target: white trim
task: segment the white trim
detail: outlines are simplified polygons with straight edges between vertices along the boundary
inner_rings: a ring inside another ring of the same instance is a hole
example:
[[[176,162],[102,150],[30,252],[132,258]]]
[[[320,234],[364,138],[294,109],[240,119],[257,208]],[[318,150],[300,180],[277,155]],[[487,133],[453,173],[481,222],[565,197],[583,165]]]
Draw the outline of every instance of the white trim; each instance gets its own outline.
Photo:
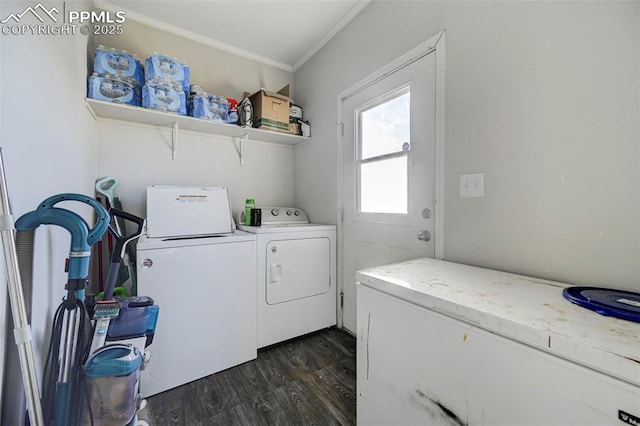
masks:
[[[436,106],[435,153],[436,157],[435,178],[435,201],[434,258],[439,259],[444,259],[444,183],[445,115],[445,29],[410,51],[368,76],[338,94],[337,101],[337,124],[336,128],[338,172],[337,181],[337,225],[337,250],[340,255],[344,250],[344,225],[343,220],[344,202],[343,179],[344,181],[342,130],[343,102],[354,95],[377,82],[432,52],[435,52],[436,68]],[[338,256],[337,274],[337,286],[338,294],[344,291],[344,284],[343,280],[344,266],[340,256]],[[343,327],[343,310],[338,308],[337,327]]]
[[[444,259],[444,235],[445,227],[444,223],[445,203],[445,93],[445,63],[446,41],[444,29],[437,43],[437,47],[435,52],[436,66],[436,115],[435,132],[436,144],[435,148],[436,158],[435,207],[435,235],[434,239],[435,249],[434,257],[441,260]]]
[[[344,309],[341,305],[341,299],[340,295],[344,292],[344,283],[343,279],[344,271],[344,262],[342,258],[344,250],[344,195],[343,186],[344,180],[343,149],[343,143],[341,142],[343,138],[344,124],[342,121],[343,101],[339,96],[337,100],[337,116],[338,118],[336,123],[337,147],[337,204],[338,208],[336,221],[337,225],[336,251],[337,259],[336,283],[337,292],[337,320],[336,327],[343,328]]]
[[[389,75],[423,57],[437,49],[440,40],[444,37],[445,31],[443,30],[437,34],[400,57],[341,92],[338,96],[338,103],[347,99]],[[436,78],[436,85],[438,83]]]
[[[329,30],[325,36],[321,39],[304,55],[293,64],[293,72],[297,71],[305,63],[326,44],[339,32],[357,16],[372,0],[359,0],[357,3],[346,15],[342,17],[340,21]]]
[[[124,8],[113,4],[103,0],[94,0],[94,7],[111,12],[124,11],[126,18],[136,21],[154,28],[162,30],[197,42],[206,45],[249,59],[254,60],[279,69],[289,72],[295,71],[291,65],[282,63],[221,42],[164,22]]]
[[[7,348],[6,343],[8,339],[6,337],[7,325],[6,321],[7,321],[8,314],[4,308],[8,304],[7,300],[8,296],[7,277],[4,266],[0,272],[0,306],[3,306],[3,312],[0,316],[0,383],[4,383],[4,371],[6,352]],[[2,131],[2,125],[0,120],[0,146],[8,144]],[[3,18],[6,7],[0,1],[0,16]],[[3,84],[2,73],[2,66],[0,66],[0,93],[2,93]],[[2,53],[3,39],[6,37],[0,37],[0,57],[2,57]],[[0,254],[0,262],[2,265],[6,265],[6,261],[4,259],[4,254]],[[0,385],[0,401],[3,401],[3,385]],[[0,117],[2,117],[2,101],[0,101]],[[0,409],[0,418],[1,416],[1,407]]]

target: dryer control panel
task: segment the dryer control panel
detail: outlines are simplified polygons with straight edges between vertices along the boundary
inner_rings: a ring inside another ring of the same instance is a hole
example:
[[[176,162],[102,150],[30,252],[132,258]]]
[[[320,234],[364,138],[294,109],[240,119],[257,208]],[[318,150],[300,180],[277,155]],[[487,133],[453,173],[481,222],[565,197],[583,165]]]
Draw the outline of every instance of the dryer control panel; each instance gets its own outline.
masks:
[[[298,208],[288,207],[261,207],[262,225],[289,224],[305,224],[309,223],[307,214],[302,210]]]

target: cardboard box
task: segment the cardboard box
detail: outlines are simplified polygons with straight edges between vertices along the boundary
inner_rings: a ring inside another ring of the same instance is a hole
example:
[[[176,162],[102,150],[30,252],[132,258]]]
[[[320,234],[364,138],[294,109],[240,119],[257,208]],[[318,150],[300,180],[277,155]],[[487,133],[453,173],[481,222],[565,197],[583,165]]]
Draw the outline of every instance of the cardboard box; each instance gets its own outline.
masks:
[[[289,88],[289,84],[276,93],[262,89],[248,96],[251,102],[253,109],[253,125],[257,128],[285,133],[290,133],[289,126],[289,111],[290,107]]]

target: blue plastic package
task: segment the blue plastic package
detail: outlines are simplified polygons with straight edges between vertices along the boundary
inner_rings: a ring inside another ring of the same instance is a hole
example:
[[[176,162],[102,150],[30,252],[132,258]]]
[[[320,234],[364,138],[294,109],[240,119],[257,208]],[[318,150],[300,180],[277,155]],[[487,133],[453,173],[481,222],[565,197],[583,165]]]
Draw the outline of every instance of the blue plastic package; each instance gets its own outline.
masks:
[[[228,119],[229,103],[226,98],[206,93],[201,93],[193,96],[189,97],[187,105],[188,115],[189,115],[195,118],[201,118],[217,122],[226,123]]]
[[[146,108],[167,112],[177,113],[181,115],[186,115],[186,101],[185,94],[180,84],[155,80],[146,82],[142,89],[142,106]]]
[[[187,63],[182,63],[183,67],[184,76],[183,83],[183,90],[187,93],[189,92],[190,84],[190,68]]]
[[[100,76],[112,75],[131,78],[135,79],[140,85],[144,84],[144,73],[142,63],[133,55],[129,54],[125,51],[107,48],[101,45],[95,50],[94,61],[94,71]]]
[[[190,85],[190,69],[187,65],[169,56],[155,53],[145,59],[145,75],[146,81],[159,80],[165,80],[180,83],[184,92],[188,94]]]
[[[94,99],[110,102],[141,106],[141,101],[139,85],[136,80],[125,77],[115,76],[99,76],[95,73],[88,79],[88,97]]]

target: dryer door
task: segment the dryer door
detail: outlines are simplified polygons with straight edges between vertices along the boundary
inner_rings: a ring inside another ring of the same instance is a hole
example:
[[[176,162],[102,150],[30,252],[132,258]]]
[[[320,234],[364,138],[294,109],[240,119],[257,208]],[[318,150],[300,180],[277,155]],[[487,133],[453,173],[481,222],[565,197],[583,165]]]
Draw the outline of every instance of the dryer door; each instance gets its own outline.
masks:
[[[285,240],[274,240],[269,242],[266,247],[266,302],[271,305],[326,293],[330,288],[330,242],[328,238],[322,237],[318,238],[309,238]]]

